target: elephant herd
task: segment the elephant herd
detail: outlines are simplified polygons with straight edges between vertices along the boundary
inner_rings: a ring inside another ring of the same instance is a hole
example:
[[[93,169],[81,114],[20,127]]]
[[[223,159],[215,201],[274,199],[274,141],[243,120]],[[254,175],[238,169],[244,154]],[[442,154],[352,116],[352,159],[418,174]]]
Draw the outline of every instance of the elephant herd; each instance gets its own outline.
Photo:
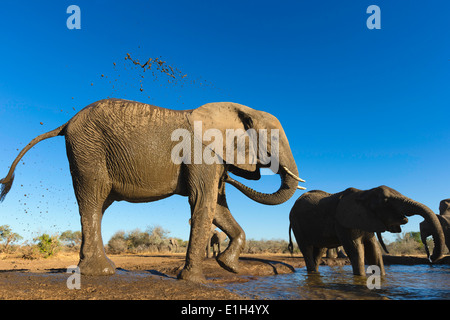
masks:
[[[225,251],[216,250],[216,259],[220,266],[231,272],[239,272],[238,258],[245,245],[245,233],[231,214],[227,204],[225,188],[226,184],[232,185],[252,200],[267,205],[278,205],[290,199],[302,182],[286,135],[278,119],[271,114],[231,102],[209,103],[192,110],[173,110],[122,99],[105,99],[90,104],[61,126],[36,137],[22,149],[12,164],[6,177],[0,180],[0,201],[3,201],[13,184],[15,168],[24,154],[40,141],[57,136],[64,136],[74,191],[79,209],[82,231],[79,267],[83,275],[107,275],[115,273],[115,264],[106,256],[101,234],[101,221],[106,210],[114,201],[151,202],[177,194],[188,198],[191,211],[190,233],[185,265],[177,278],[198,282],[206,281],[201,267],[205,248],[212,244],[221,243],[220,238],[226,236],[230,239]],[[290,239],[292,229],[309,271],[317,271],[319,260],[327,249],[343,246],[351,262],[355,274],[364,275],[364,262],[378,265],[384,271],[380,247],[374,235],[385,231],[400,232],[400,226],[408,221],[406,216],[419,215],[425,219],[420,228],[424,238],[432,234],[435,245],[432,253],[427,252],[431,262],[443,257],[445,245],[444,230],[449,240],[449,200],[441,204],[444,214],[437,216],[427,207],[402,195],[389,187],[382,186],[368,190],[349,189],[333,194],[317,190],[304,193],[295,203],[290,213]],[[269,168],[280,176],[281,184],[273,194],[259,192],[232,178],[230,174],[249,180],[259,180],[261,176],[260,168]],[[214,230],[216,226],[224,232]]]
[[[307,192],[298,198],[290,212],[290,231],[292,230],[305,260],[307,271],[317,273],[320,260],[328,248],[343,247],[350,260],[354,275],[365,275],[365,263],[378,266],[382,275],[385,273],[381,249],[375,237],[376,232],[381,243],[386,251],[380,233],[385,231],[394,232],[401,232],[400,226],[408,222],[407,216],[419,215],[424,218],[422,224],[428,231],[428,235],[422,234],[422,241],[426,244],[426,237],[432,234],[435,244],[434,250],[431,257],[427,248],[427,254],[431,262],[436,261],[442,257],[445,251],[445,237],[442,229],[446,230],[447,242],[450,237],[448,229],[448,221],[441,224],[439,218],[444,216],[437,216],[427,206],[408,198],[391,188],[383,186],[367,190],[361,190],[350,188],[338,193],[332,194],[317,190]],[[293,245],[290,232],[289,232],[291,253]]]

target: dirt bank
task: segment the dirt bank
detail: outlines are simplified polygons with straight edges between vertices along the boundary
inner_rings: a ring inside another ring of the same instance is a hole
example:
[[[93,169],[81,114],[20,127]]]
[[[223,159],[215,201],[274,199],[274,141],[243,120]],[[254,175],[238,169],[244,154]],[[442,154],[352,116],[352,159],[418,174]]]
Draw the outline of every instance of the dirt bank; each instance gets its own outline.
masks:
[[[203,266],[204,273],[208,281],[205,285],[195,284],[185,281],[176,280],[176,276],[184,264],[184,254],[111,255],[110,258],[116,263],[117,271],[115,275],[107,277],[81,277],[79,290],[68,290],[67,281],[70,275],[66,271],[69,266],[78,264],[78,254],[62,254],[47,259],[29,260],[7,256],[0,257],[0,299],[109,299],[132,300],[144,299],[191,300],[195,299],[210,300],[231,300],[244,298],[215,285],[226,282],[236,282],[251,281],[252,277],[257,277],[294,272],[294,268],[304,268],[304,261],[302,257],[286,255],[245,255],[240,258],[241,272],[236,275],[223,270],[214,259],[205,259]],[[425,257],[391,257],[385,257],[386,264],[422,264],[427,262]],[[323,264],[334,265],[342,265],[350,263],[347,259],[324,259]],[[446,257],[445,261],[450,262],[450,257]]]

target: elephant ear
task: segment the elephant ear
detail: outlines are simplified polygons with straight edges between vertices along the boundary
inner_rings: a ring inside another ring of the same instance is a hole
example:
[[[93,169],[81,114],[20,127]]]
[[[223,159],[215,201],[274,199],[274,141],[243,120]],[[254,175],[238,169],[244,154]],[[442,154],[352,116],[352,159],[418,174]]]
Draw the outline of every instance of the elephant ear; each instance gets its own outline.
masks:
[[[369,232],[382,232],[386,231],[386,227],[377,216],[373,209],[370,199],[370,195],[365,192],[360,192],[342,197],[337,207],[336,214],[336,221],[344,227],[352,229],[357,229]]]
[[[444,199],[446,200],[442,200],[440,203],[439,209],[440,215],[450,215],[450,199]]]
[[[251,114],[256,112],[255,110],[245,106],[234,103],[221,102],[219,103],[208,103],[194,110],[188,116],[188,120],[194,132],[194,139],[202,144],[206,150],[203,152],[203,156],[208,156],[208,152],[215,155],[226,163],[232,164],[241,169],[248,171],[255,171],[257,160],[257,141],[256,130],[248,130],[253,128],[253,122]],[[203,158],[207,164],[207,159]]]

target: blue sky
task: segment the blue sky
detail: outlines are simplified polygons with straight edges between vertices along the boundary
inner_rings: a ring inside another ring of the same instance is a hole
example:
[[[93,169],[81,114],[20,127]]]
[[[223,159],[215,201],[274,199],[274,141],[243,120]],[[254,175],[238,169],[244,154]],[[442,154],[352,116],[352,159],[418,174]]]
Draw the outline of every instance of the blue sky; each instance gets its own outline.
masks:
[[[64,123],[86,105],[107,97],[131,99],[173,109],[190,109],[213,101],[233,101],[275,114],[284,127],[302,178],[306,179],[308,190],[320,189],[329,192],[338,192],[350,187],[367,189],[381,185],[387,185],[437,211],[439,201],[450,196],[450,153],[448,124],[450,95],[450,26],[448,21],[449,3],[445,1],[362,1],[195,1],[29,1],[21,2],[5,0],[0,2],[0,142],[0,175],[4,176],[17,154],[31,139]],[[0,224],[9,224],[14,231],[29,239],[44,232],[51,233],[80,229],[78,210],[73,192],[63,138],[57,137],[40,143],[27,153],[17,168],[13,188],[0,206]],[[190,209],[186,198],[174,196],[161,201],[145,204],[114,203],[107,211],[103,220],[103,238],[106,243],[114,232],[159,225],[170,231],[172,236],[188,239]],[[250,239],[288,238],[288,219],[290,208],[302,192],[298,191],[287,203],[277,206],[265,206],[255,203],[229,185],[227,193],[231,211]],[[140,92],[141,71],[136,69],[125,58],[127,52],[142,61],[158,56],[188,75],[185,85],[170,84],[163,78],[154,79],[146,75]],[[68,30],[66,8],[74,3],[81,8],[81,30]],[[381,8],[381,30],[368,30],[366,8],[374,3]],[[277,190],[278,177],[264,176],[261,181],[248,184],[264,192]],[[422,218],[413,216],[402,231],[417,231]],[[386,240],[396,239],[385,232]]]

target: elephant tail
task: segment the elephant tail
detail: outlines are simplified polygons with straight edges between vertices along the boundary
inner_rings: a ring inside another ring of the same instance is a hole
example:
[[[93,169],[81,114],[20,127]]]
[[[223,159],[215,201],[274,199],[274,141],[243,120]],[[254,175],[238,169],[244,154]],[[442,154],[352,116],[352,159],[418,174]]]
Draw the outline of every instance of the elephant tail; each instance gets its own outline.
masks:
[[[288,249],[291,254],[292,255],[293,255],[293,251],[294,251],[292,239],[291,235],[292,227],[290,223],[289,228],[289,242]]]
[[[0,180],[0,202],[2,202],[12,186],[14,178],[14,172],[17,165],[21,158],[24,156],[26,152],[39,142],[46,139],[58,136],[59,135],[64,136],[65,130],[67,123],[53,130],[40,135],[35,138],[24,147],[14,161],[11,166],[7,176]]]

